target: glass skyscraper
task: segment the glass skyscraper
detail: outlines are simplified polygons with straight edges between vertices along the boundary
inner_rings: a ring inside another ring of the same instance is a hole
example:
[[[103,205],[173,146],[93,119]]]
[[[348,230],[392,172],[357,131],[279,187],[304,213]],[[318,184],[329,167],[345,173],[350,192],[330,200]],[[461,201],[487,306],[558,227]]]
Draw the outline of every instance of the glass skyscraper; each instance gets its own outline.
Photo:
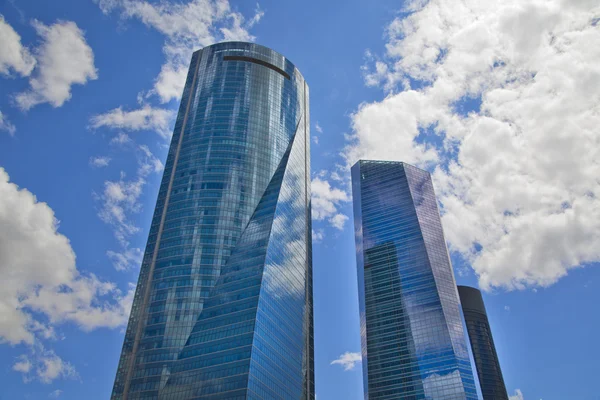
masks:
[[[466,286],[458,286],[458,290],[464,317],[478,377],[483,397],[483,400],[508,400],[508,397],[493,339],[492,334],[485,307],[481,293],[478,289]]]
[[[478,399],[461,318],[459,298],[442,228],[430,173],[401,162],[361,161],[352,167],[352,180],[362,345],[363,381],[366,399],[441,400]]]
[[[193,54],[169,150],[112,393],[112,399],[129,400],[140,399],[230,399],[314,399],[311,231],[308,87],[298,69],[283,56],[265,47],[250,43],[226,42],[206,47]]]

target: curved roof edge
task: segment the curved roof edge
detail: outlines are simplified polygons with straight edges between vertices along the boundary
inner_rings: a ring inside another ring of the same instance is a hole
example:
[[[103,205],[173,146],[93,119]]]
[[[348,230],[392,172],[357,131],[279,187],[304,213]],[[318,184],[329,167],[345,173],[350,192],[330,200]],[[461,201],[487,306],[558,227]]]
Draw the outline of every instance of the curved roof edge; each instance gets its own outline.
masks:
[[[301,76],[304,81],[305,79],[299,68],[288,58],[279,52],[268,47],[257,43],[252,42],[236,41],[222,41],[204,47],[200,49],[195,51],[194,53],[199,52],[205,49],[210,48],[218,48],[226,44],[231,45],[240,45],[240,47],[248,47],[252,46],[260,48],[268,51],[274,53],[275,56],[281,57],[294,68],[295,71]]]

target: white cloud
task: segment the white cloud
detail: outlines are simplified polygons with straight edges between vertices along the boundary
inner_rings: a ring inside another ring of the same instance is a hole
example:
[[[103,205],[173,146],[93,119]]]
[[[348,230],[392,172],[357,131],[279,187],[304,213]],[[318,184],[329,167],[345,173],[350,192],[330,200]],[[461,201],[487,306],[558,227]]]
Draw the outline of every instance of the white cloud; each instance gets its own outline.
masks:
[[[502,286],[508,290],[551,285],[573,268],[600,260],[600,182],[600,149],[596,127],[600,124],[600,32],[593,22],[600,10],[596,2],[583,2],[523,0],[450,3],[439,0],[413,1],[408,6],[412,13],[404,19],[397,18],[389,26],[385,68],[376,63],[367,83],[374,79],[390,91],[383,101],[361,105],[352,118],[353,134],[344,154],[349,164],[360,158],[399,160],[423,166],[436,164],[434,178],[437,194],[442,206],[444,229],[452,250],[460,252],[472,265],[484,290]],[[479,99],[482,104],[467,114],[460,109],[468,99]],[[411,88],[407,80],[420,83]]]
[[[159,75],[155,81],[154,88],[151,94],[156,93],[160,96],[162,102],[165,103],[173,99],[177,99],[182,95],[188,71],[189,66],[183,63],[177,64],[166,62],[161,68]]]
[[[72,322],[87,331],[101,327],[119,327],[126,323],[133,296],[133,290],[125,296],[113,283],[101,281],[95,275],[82,275],[75,265],[75,254],[67,238],[58,232],[58,223],[51,208],[47,204],[39,202],[33,194],[25,189],[19,189],[15,184],[10,182],[8,174],[0,167],[0,224],[3,228],[0,232],[0,305],[0,341],[15,344],[22,342],[32,344],[36,335],[46,338],[55,336],[52,327],[58,323]],[[19,364],[20,369],[26,364]]]
[[[138,171],[138,175],[142,176],[146,176],[151,173],[159,173],[163,171],[164,167],[163,163],[151,152],[148,146],[144,145],[140,145],[139,148],[141,155],[138,159],[139,168]]]
[[[0,131],[6,131],[10,134],[8,135],[14,136],[16,129],[14,125],[8,121],[8,120],[0,110]]]
[[[123,271],[141,265],[143,254],[142,250],[139,248],[130,248],[127,244],[122,251],[118,252],[119,251],[108,250],[107,255],[112,262],[115,269],[119,271]]]
[[[328,181],[323,179],[320,177],[315,177],[311,183],[311,191],[312,215],[315,220],[321,220],[332,217],[337,213],[339,203],[350,201],[347,193],[337,188],[332,187]]]
[[[17,358],[18,361],[14,363],[12,369],[15,371],[23,373],[28,373],[30,372],[32,368],[32,364],[29,359],[26,355],[22,355]]]
[[[524,397],[520,389],[516,389],[514,395],[509,396],[509,400],[524,400]]]
[[[49,383],[58,378],[77,378],[78,375],[74,367],[69,363],[64,361],[53,352],[48,352],[50,353],[40,358],[41,364],[37,371],[37,376],[42,383]]]
[[[330,176],[332,180],[339,182],[343,182],[344,180],[338,171],[333,171]]]
[[[316,177],[312,179],[311,186],[311,194],[312,216],[314,220],[318,221],[327,220],[331,226],[342,231],[348,217],[339,211],[340,206],[350,200],[349,196],[346,191],[331,186],[330,182],[326,179],[327,171],[321,171]]]
[[[45,384],[49,384],[58,378],[69,379],[79,379],[79,375],[72,364],[63,360],[52,350],[45,349],[41,343],[37,342],[30,348],[30,355],[23,354],[16,359],[18,360],[13,366],[12,370],[22,373],[23,379],[26,383],[37,380]],[[59,396],[62,391],[56,390],[49,395],[53,398],[52,393],[59,392],[55,397]]]
[[[315,130],[319,133],[323,133],[323,130],[321,126],[320,127],[318,120],[315,125]]]
[[[33,332],[39,337],[46,339],[57,340],[58,336],[53,326],[48,324],[45,324],[37,320],[31,320],[31,325],[30,323],[29,329]],[[60,336],[63,338],[65,336]]]
[[[76,84],[84,84],[89,80],[97,79],[97,71],[94,65],[94,56],[92,50],[85,40],[83,31],[72,21],[60,21],[52,25],[48,26],[34,19],[32,24],[38,35],[42,37],[42,43],[36,50],[36,54],[38,63],[30,80],[30,89],[16,95],[15,99],[21,110],[27,110],[38,104],[47,102],[58,108],[71,98],[71,85]]]
[[[317,229],[316,232],[313,228],[312,233],[312,240],[313,244],[320,243],[324,238],[324,231],[321,229]]]
[[[389,71],[388,70],[388,66],[383,62],[379,61],[375,61],[375,67],[374,71],[368,73],[366,69],[362,69],[365,71],[365,77],[364,75],[366,85],[370,87],[376,86],[380,84],[388,75]]]
[[[63,391],[59,389],[57,389],[53,391],[49,394],[50,399],[51,398],[58,398],[63,392]]]
[[[131,138],[126,134],[122,132],[119,133],[119,134],[111,139],[110,144],[117,145],[124,145],[132,142]]]
[[[323,132],[321,125],[320,127],[318,120],[315,124],[315,129],[318,134],[322,134]],[[319,143],[319,139],[318,135],[313,135],[312,138],[313,142],[318,145]]]
[[[89,164],[93,167],[104,167],[108,166],[111,160],[111,158],[106,156],[98,156],[94,157],[90,157]]]
[[[338,359],[334,360],[330,363],[332,365],[337,364],[342,365],[345,371],[351,370],[355,367],[356,363],[362,362],[361,354],[357,352],[344,352]]]
[[[247,29],[247,25],[244,22],[244,18],[242,14],[233,12],[228,15],[227,19],[232,23],[230,25],[224,26],[219,29],[222,35],[223,41],[241,41],[248,42],[252,41],[256,38],[250,34]],[[259,21],[261,17],[257,13],[252,20],[255,20],[257,16]],[[258,11],[261,13],[263,11]]]
[[[504,308],[505,311],[510,311],[510,306],[505,305]]]
[[[101,220],[112,226],[115,237],[121,247],[120,251],[108,250],[107,255],[117,270],[125,270],[139,265],[142,257],[142,249],[130,247],[129,238],[140,230],[131,219],[131,215],[141,211],[142,205],[139,199],[147,182],[146,177],[152,173],[161,173],[164,167],[160,160],[154,156],[148,147],[144,145],[140,145],[135,149],[138,160],[138,168],[136,176],[132,179],[126,179],[126,175],[122,172],[119,181],[105,181],[103,193],[95,196],[102,204],[98,214]]]
[[[260,22],[260,21],[264,16],[265,14],[263,10],[261,9],[259,4],[257,2],[255,10],[255,14],[250,20],[247,25],[249,29],[250,28],[251,28],[255,25]]]
[[[425,103],[423,95],[415,91],[406,91],[382,101],[368,104],[364,103],[360,105],[358,111],[351,116],[354,133],[349,144],[345,150],[345,156],[350,163],[362,158],[383,159],[395,159],[422,166],[429,164],[438,160],[438,155],[436,150],[430,146],[416,143],[415,139],[420,133],[420,122],[418,118],[433,119],[438,110],[436,105],[430,105]]]
[[[171,135],[171,124],[174,120],[175,115],[175,111],[166,109],[152,107],[148,105],[144,105],[140,109],[136,109],[131,111],[124,111],[121,106],[105,113],[93,116],[90,121],[90,127],[96,129],[102,127],[114,129],[121,129],[133,131],[146,130],[151,130],[166,138]],[[118,140],[113,139],[114,142],[125,143],[123,141],[119,142],[119,140],[127,140],[120,136]]]
[[[166,38],[163,50],[166,56],[166,60],[150,94],[157,94],[163,103],[179,98],[182,93],[188,68],[192,53],[200,48],[222,40],[231,40],[252,41],[256,39],[247,31],[261,20],[264,13],[257,4],[255,15],[247,22],[242,14],[231,10],[228,0],[194,0],[183,3],[151,2],[140,0],[97,0],[102,11],[106,14],[117,11],[123,19],[138,19],[146,25],[162,33]]]
[[[348,216],[344,215],[345,214],[338,213],[329,219],[329,221],[331,225],[339,230],[343,230],[345,223],[348,219]]]
[[[20,35],[7,23],[2,15],[0,15],[0,36],[2,39],[2,44],[0,47],[0,74],[9,76],[11,69],[23,76],[29,76],[35,65],[36,61],[27,48],[22,46]]]
[[[99,217],[105,222],[116,227],[116,236],[119,241],[123,242],[127,236],[136,233],[140,229],[127,220],[127,212],[139,212],[142,206],[138,201],[146,181],[142,178],[127,181],[123,173],[120,180],[116,181],[106,181],[104,185],[104,191],[101,197],[103,201],[103,206],[99,213]]]

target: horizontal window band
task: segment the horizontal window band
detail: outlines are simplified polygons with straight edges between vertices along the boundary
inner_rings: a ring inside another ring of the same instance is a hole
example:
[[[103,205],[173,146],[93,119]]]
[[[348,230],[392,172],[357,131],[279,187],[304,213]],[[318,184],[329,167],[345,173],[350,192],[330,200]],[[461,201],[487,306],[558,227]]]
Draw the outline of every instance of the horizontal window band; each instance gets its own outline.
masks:
[[[249,62],[264,66],[272,70],[277,72],[282,75],[287,79],[290,80],[290,75],[283,70],[269,63],[255,58],[244,56],[224,56],[223,59],[225,61],[242,61]]]

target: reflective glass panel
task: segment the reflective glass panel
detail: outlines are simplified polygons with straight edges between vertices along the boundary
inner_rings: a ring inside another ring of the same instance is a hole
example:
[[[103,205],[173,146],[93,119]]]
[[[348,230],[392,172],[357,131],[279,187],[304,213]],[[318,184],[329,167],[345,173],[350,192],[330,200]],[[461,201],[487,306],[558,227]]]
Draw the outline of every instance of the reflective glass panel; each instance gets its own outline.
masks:
[[[447,250],[430,175],[425,171],[400,162],[360,161],[352,168],[352,177],[357,257],[365,399],[445,400],[454,399],[478,399],[463,330],[456,285]]]
[[[154,399],[314,399],[312,303],[312,263],[311,256],[308,88],[300,72],[283,56],[265,47],[250,43],[227,42],[206,47],[193,55],[163,175],[112,395],[113,400]]]

